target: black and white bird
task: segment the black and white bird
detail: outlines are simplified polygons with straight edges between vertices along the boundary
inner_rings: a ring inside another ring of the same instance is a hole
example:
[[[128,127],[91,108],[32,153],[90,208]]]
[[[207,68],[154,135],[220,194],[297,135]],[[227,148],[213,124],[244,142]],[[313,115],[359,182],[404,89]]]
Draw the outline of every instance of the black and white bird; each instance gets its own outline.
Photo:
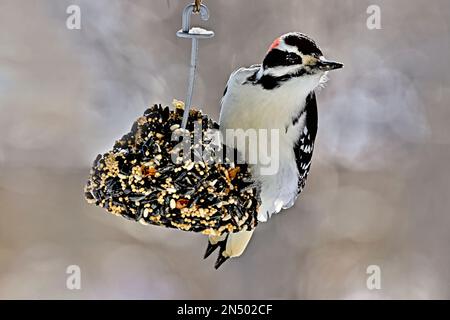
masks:
[[[292,32],[281,36],[272,43],[264,59],[262,64],[236,70],[230,77],[221,103],[220,126],[224,136],[232,129],[244,129],[233,131],[241,135],[243,130],[254,129],[278,130],[279,140],[276,147],[278,165],[275,173],[263,174],[261,169],[264,165],[261,161],[251,164],[252,174],[259,180],[261,187],[261,205],[258,212],[258,221],[265,222],[274,214],[293,206],[298,196],[303,190],[310,168],[318,124],[318,117],[315,90],[326,82],[328,71],[341,68],[343,64],[325,59],[322,52],[313,40],[302,33]],[[216,264],[216,269],[229,258],[240,256],[244,251],[252,235],[253,230],[227,234],[220,237],[210,236],[205,258],[211,254],[216,248],[220,248],[219,257]],[[239,149],[239,144],[237,149],[248,156],[248,151]],[[226,140],[227,145],[232,141]]]

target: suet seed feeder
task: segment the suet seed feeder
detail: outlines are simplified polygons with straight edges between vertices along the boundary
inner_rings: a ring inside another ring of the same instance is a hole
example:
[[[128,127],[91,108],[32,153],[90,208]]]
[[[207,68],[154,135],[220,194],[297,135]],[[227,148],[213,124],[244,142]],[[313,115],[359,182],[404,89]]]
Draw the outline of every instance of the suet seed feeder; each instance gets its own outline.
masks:
[[[201,158],[184,157],[188,154],[192,155],[199,147],[204,151],[226,150],[227,146],[207,138],[196,141],[194,136],[195,126],[200,127],[205,138],[208,132],[219,129],[219,125],[199,110],[191,107],[197,61],[198,41],[214,36],[213,32],[198,28],[190,28],[189,23],[191,14],[199,13],[203,20],[208,20],[209,12],[206,6],[197,1],[184,9],[182,29],[176,34],[180,37],[192,39],[192,47],[188,90],[185,103],[175,100],[172,108],[155,105],[146,110],[144,114],[136,120],[129,132],[116,142],[110,151],[97,156],[93,164],[88,181],[85,187],[85,196],[88,202],[101,207],[113,214],[144,224],[156,225],[218,236],[223,234],[255,229],[257,222],[257,213],[260,202],[259,188],[246,164],[237,164],[232,159],[224,158],[220,161],[213,161],[203,155],[212,153],[204,152]],[[192,142],[188,148],[181,150],[179,141],[172,138],[175,133],[179,133]],[[232,154],[238,153],[233,149]]]

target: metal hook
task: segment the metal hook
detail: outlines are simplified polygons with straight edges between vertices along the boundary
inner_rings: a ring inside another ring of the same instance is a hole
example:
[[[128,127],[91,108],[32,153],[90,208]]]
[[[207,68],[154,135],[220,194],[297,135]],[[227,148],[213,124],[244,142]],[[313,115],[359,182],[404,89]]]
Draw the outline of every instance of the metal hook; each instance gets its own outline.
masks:
[[[194,4],[190,4],[183,9],[182,20],[182,29],[177,32],[177,36],[183,38],[188,38],[192,39],[191,59],[190,64],[190,69],[188,87],[186,99],[185,106],[181,128],[185,129],[186,128],[189,112],[191,106],[194,87],[195,77],[198,59],[198,40],[210,38],[214,36],[214,32],[202,29],[197,27],[193,28],[190,28],[190,23],[191,15],[195,13],[196,5]],[[202,20],[207,21],[209,18],[209,10],[204,4],[200,4],[200,16]]]

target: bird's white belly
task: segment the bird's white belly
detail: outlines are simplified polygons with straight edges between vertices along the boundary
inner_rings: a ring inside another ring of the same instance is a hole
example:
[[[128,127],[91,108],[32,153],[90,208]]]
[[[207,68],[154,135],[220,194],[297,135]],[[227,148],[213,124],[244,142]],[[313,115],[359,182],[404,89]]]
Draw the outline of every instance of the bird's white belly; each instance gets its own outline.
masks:
[[[253,173],[261,182],[261,197],[262,203],[258,215],[259,221],[267,221],[271,214],[280,212],[284,208],[288,208],[292,206],[298,194],[298,171],[294,151],[294,145],[305,124],[305,118],[300,118],[296,125],[292,127],[292,119],[303,110],[306,97],[310,92],[309,88],[317,79],[311,77],[306,79],[290,82],[275,90],[262,90],[256,86],[242,86],[240,81],[228,81],[228,92],[223,98],[220,122],[221,130],[232,129],[241,129],[245,130],[252,129],[267,129],[269,137],[271,130],[277,130],[279,134],[279,145],[276,150],[278,154],[278,171],[274,174],[260,174],[263,166],[260,162],[251,165]],[[237,148],[248,160],[248,150]],[[272,143],[268,142],[268,150],[273,149]],[[303,88],[308,87],[308,90],[299,90]]]
[[[292,161],[295,165],[295,159],[289,162],[281,162],[278,173],[274,175],[258,176],[261,182],[261,206],[258,215],[258,221],[266,221],[274,213],[279,213],[283,208],[287,208],[292,206],[297,196],[298,176],[297,168],[290,165]]]
[[[238,150],[244,157],[246,162],[250,163],[253,174],[261,183],[261,205],[258,215],[258,221],[267,221],[271,214],[280,212],[284,208],[288,208],[292,206],[298,194],[298,171],[294,151],[294,144],[304,125],[304,119],[300,120],[295,127],[291,127],[292,120],[286,116],[296,113],[283,111],[277,112],[256,112],[248,107],[255,104],[240,100],[243,105],[235,104],[236,107],[240,107],[240,112],[235,111],[227,116],[221,119],[221,125],[228,129],[233,129],[254,130],[258,131],[258,139],[265,138],[260,134],[262,130],[267,130],[267,154],[270,155],[270,164],[261,160],[261,153],[266,154],[265,150],[258,149],[257,163],[249,161],[249,151],[252,148],[247,145],[243,150],[234,142]],[[263,104],[268,102],[268,100],[259,102],[259,106],[263,106],[262,110],[269,109]],[[272,133],[273,129],[278,136],[278,139],[272,140]],[[275,168],[277,171],[267,170],[268,167]],[[298,110],[302,107],[297,105]],[[288,125],[289,130],[286,129]]]

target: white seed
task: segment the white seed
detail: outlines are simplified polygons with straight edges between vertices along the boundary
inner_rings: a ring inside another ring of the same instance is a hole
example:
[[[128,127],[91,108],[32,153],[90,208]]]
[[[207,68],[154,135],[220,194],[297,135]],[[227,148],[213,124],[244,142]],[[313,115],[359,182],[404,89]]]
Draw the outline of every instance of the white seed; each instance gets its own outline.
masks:
[[[142,218],[139,220],[139,224],[140,223],[143,225],[148,225],[148,223]]]
[[[192,170],[194,166],[194,162],[190,162],[186,167],[186,171],[187,169],[188,171]]]

